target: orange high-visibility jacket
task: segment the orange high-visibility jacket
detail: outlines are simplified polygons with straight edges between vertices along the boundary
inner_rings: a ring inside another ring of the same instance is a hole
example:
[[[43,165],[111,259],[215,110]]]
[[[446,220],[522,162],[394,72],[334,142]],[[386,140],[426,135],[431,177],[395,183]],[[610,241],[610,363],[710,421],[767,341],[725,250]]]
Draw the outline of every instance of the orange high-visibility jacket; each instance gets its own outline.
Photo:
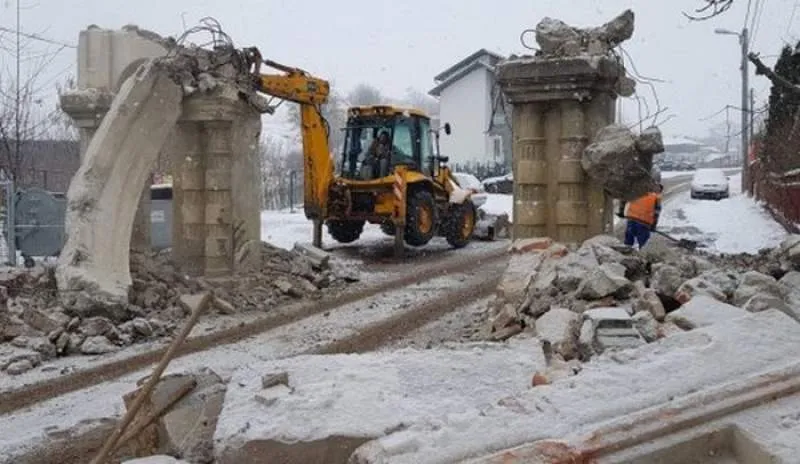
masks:
[[[657,223],[661,208],[661,195],[654,192],[650,192],[629,203],[627,209],[626,217],[635,221],[651,226]]]

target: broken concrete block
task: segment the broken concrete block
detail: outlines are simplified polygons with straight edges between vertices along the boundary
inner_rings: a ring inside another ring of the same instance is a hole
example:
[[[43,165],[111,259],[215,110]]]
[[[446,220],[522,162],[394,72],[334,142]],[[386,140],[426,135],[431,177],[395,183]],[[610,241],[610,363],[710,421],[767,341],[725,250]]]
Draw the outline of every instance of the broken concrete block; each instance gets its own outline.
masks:
[[[232,378],[214,436],[216,464],[247,464],[280,462],[284,464],[344,463],[357,447],[369,440],[430,421],[432,417],[441,417],[496,403],[511,392],[528,390],[533,372],[546,370],[541,351],[531,352],[530,343],[512,343],[502,345],[481,343],[421,350],[408,349],[392,352],[376,352],[361,354],[300,356],[267,362],[237,370]],[[290,392],[281,387],[282,397],[262,405],[256,397],[262,392],[263,372],[287,372],[292,379],[294,391]]]
[[[99,355],[114,352],[119,350],[119,347],[113,344],[104,336],[94,336],[86,338],[81,344],[80,349],[81,353],[88,355]]]
[[[778,255],[782,261],[786,262],[791,266],[796,268],[800,267],[800,235],[794,234],[785,238],[781,243],[777,251]]]
[[[652,314],[648,311],[641,311],[633,315],[633,325],[648,343],[655,341],[658,337],[658,332],[659,326],[658,322]]]
[[[749,313],[743,309],[727,304],[707,295],[700,294],[692,298],[677,310],[672,312],[666,316],[666,322],[673,322],[681,328],[685,330],[689,330],[710,325],[724,321],[744,316]]]
[[[41,309],[30,306],[25,308],[22,315],[22,319],[28,326],[45,333],[49,333],[59,328],[63,328],[69,322],[70,317],[63,313],[60,308]]]
[[[46,337],[33,337],[28,340],[27,347],[41,354],[43,360],[48,360],[53,358],[56,356],[57,352],[56,346]]]
[[[327,269],[330,261],[330,254],[323,250],[316,247],[309,243],[304,243],[296,242],[293,248],[293,252],[310,260],[316,269]]]
[[[727,295],[723,290],[702,276],[698,276],[687,281],[682,284],[675,293],[674,297],[679,303],[684,304],[696,297],[703,295],[708,296],[721,302],[727,301]]]
[[[635,138],[629,129],[620,125],[609,125],[599,130],[592,143],[585,148],[581,160],[581,165],[589,177],[602,186],[611,197],[626,201],[632,201],[647,193],[656,191],[657,186],[649,170],[644,167],[640,161]]]
[[[172,131],[181,111],[182,89],[152,60],[146,62],[122,85],[87,149],[80,168],[73,178],[67,194],[68,200],[65,223],[66,240],[60,255],[56,275],[59,291],[68,294],[81,293],[101,305],[117,305],[127,303],[131,278],[129,268],[130,257],[129,252],[134,217],[145,182],[166,139]]]
[[[284,385],[288,387],[289,383],[289,378],[287,372],[281,372],[279,373],[271,373],[265,374],[262,378],[262,388],[266,389],[271,388],[278,385]]]
[[[560,20],[548,17],[545,17],[536,25],[535,34],[536,41],[543,55],[563,55],[570,51],[576,55],[578,50],[569,50],[570,44],[579,45],[581,37],[577,30]]]
[[[268,388],[256,394],[254,398],[258,403],[264,406],[271,406],[280,399],[291,393],[292,390],[287,386],[282,384],[280,384]]]
[[[596,300],[611,296],[619,298],[626,298],[633,290],[633,283],[624,277],[625,269],[623,265],[611,263],[606,263],[591,271],[582,281],[577,290],[577,297],[586,300]]]
[[[191,314],[200,307],[201,311],[211,303],[212,295],[210,292],[203,292],[201,293],[180,295],[179,304],[186,314]]]
[[[738,284],[733,293],[732,304],[741,307],[756,294],[769,295],[781,300],[784,296],[784,292],[777,280],[770,276],[752,270],[743,274]]]
[[[227,388],[220,376],[207,368],[196,372],[173,374],[160,379],[140,414],[162,410],[176,398],[180,392],[189,390],[156,424],[157,433],[150,438],[158,451],[164,453],[181,457],[189,462],[207,464],[213,461],[213,433]],[[136,390],[125,395],[125,405],[129,408],[140,390]],[[146,379],[142,379],[139,384],[143,384]],[[153,433],[152,429],[144,433]]]
[[[153,333],[153,328],[150,322],[143,318],[136,318],[131,321],[132,329],[139,335],[145,337],[150,337]]]
[[[0,312],[0,342],[5,342],[10,341],[22,335],[25,330],[25,326],[24,322],[14,315],[8,313]]]
[[[511,254],[522,254],[546,250],[554,244],[553,240],[547,237],[531,237],[533,238],[515,239],[508,249]]]
[[[779,283],[790,289],[800,290],[800,271],[789,271],[780,278]]]
[[[663,322],[666,315],[666,311],[663,304],[657,294],[653,289],[645,289],[642,293],[633,303],[633,308],[635,313],[642,312],[648,312],[653,315],[656,321]]]
[[[24,373],[33,369],[35,365],[28,359],[22,359],[11,363],[6,367],[5,372],[10,375],[20,375]]]
[[[582,314],[584,325],[581,330],[581,338],[591,333],[592,337],[592,351],[598,354],[608,350],[624,349],[636,347],[645,343],[638,331],[634,328],[633,321],[628,309],[624,307],[606,307],[588,310]],[[590,328],[586,328],[586,323],[590,323]],[[583,334],[586,329],[587,334]]]
[[[89,337],[99,336],[108,334],[115,330],[115,325],[107,318],[97,316],[85,319],[82,322],[79,329],[81,333]]]
[[[664,152],[665,150],[662,135],[658,127],[651,126],[643,131],[641,133],[636,139],[636,147],[639,152],[648,155],[652,155]]]
[[[582,248],[574,253],[571,253],[555,262],[555,270],[557,274],[554,284],[561,292],[567,293],[577,290],[579,286],[586,278],[587,274],[599,266],[599,264],[593,252],[589,249]]]
[[[542,316],[536,320],[536,329],[538,336],[541,340],[549,342],[554,352],[559,354],[567,360],[572,359],[576,356],[575,336],[578,332],[577,327],[579,315],[568,309],[559,307],[553,307]]]
[[[213,299],[213,304],[214,308],[218,310],[220,313],[229,315],[231,314],[235,314],[238,312],[232,304],[225,300],[215,296]]]

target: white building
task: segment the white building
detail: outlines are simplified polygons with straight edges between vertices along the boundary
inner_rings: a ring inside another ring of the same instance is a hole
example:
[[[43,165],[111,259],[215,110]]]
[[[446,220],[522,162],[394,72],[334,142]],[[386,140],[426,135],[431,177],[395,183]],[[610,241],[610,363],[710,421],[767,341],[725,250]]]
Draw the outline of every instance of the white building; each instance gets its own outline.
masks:
[[[489,51],[481,49],[443,71],[433,78],[438,84],[428,93],[439,99],[439,119],[442,124],[450,123],[453,132],[450,136],[442,135],[440,142],[442,154],[450,157],[451,164],[457,167],[483,165],[505,164],[510,170],[511,162],[511,134],[500,90],[496,83],[495,67],[504,57]]]

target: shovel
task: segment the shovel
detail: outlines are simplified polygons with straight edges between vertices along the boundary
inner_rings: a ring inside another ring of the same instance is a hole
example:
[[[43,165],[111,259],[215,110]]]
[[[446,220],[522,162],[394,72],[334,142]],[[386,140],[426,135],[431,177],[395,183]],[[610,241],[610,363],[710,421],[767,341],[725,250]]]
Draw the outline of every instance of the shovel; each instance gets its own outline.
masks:
[[[699,247],[699,245],[697,241],[690,240],[681,238],[682,239],[677,239],[665,233],[658,230],[652,231],[668,239],[674,243],[679,247],[685,249],[689,251],[693,251]]]

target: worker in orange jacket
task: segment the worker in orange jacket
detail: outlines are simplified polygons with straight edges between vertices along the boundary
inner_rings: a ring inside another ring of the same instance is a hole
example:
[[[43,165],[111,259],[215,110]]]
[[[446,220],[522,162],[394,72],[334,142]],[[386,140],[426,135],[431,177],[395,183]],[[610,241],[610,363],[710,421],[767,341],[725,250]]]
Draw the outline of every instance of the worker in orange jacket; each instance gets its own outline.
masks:
[[[662,204],[661,193],[663,189],[663,184],[658,184],[657,192],[650,192],[629,203],[626,211],[626,202],[620,202],[619,209],[617,216],[628,220],[625,235],[625,244],[632,247],[636,241],[640,249],[645,246],[650,237],[651,232],[656,230],[661,210]]]

